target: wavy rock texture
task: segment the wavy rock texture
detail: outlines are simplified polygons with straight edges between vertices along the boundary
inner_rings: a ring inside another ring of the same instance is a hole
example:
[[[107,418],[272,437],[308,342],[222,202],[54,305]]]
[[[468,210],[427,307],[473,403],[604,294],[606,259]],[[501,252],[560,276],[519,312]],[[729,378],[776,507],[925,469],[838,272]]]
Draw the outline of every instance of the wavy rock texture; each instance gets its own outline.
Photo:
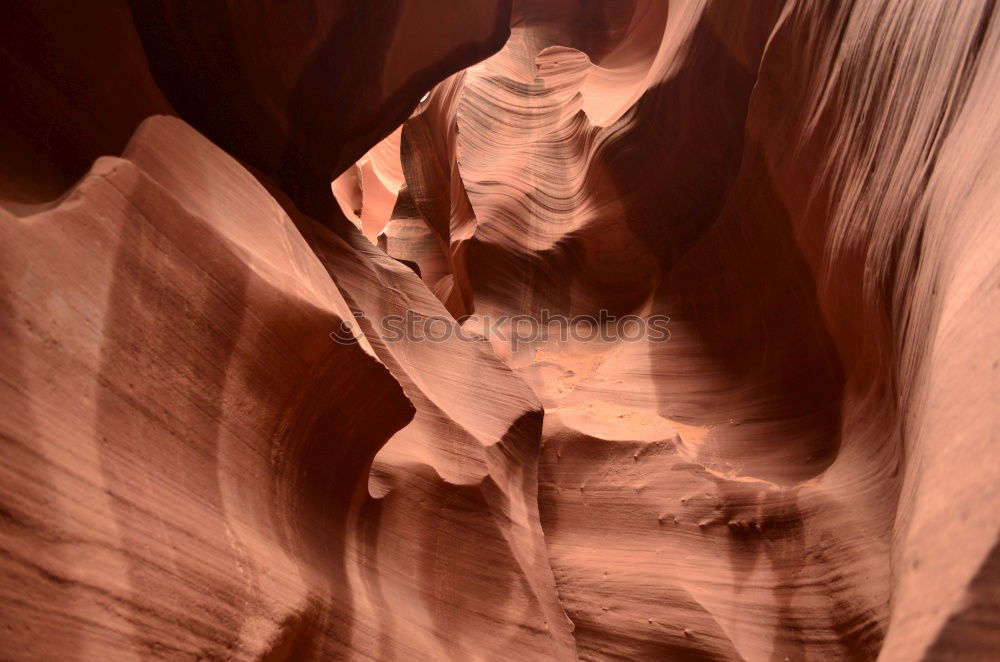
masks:
[[[635,659],[669,657],[775,659],[917,659],[964,596],[997,539],[997,520],[988,507],[958,510],[958,482],[976,503],[997,503],[992,396],[996,363],[969,361],[995,327],[997,202],[985,181],[997,173],[990,156],[999,134],[988,91],[997,83],[997,35],[992,4],[965,3],[959,11],[917,3],[866,4],[774,3],[638,4],[631,22],[597,45],[586,22],[525,12],[502,52],[443,83],[402,129],[407,206],[387,225],[383,242],[392,254],[418,262],[425,279],[456,314],[639,312],[670,314],[671,342],[604,346],[550,343],[509,359],[541,397],[546,411],[539,493],[542,521],[563,604],[573,622],[581,657]],[[412,226],[420,220],[443,248],[434,252]],[[963,472],[961,456],[983,458]]]
[[[391,347],[331,342],[329,332],[353,317],[348,303],[373,317],[404,306],[428,314],[444,310],[410,271],[387,257],[361,254],[313,221],[307,229],[315,253],[275,200],[237,163],[177,119],[153,118],[143,123],[121,159],[102,159],[57,208],[24,218],[4,217],[6,326],[7,347],[5,409],[12,416],[4,432],[12,475],[5,482],[5,520],[11,537],[5,561],[7,617],[23,625],[9,645],[29,657],[62,659],[84,649],[97,658],[198,656],[343,659],[354,650],[413,658],[464,657],[491,650],[474,643],[485,628],[494,633],[496,650],[556,658],[573,647],[558,603],[538,521],[534,479],[542,412],[530,390],[481,345]],[[471,392],[483,375],[493,373],[490,407]],[[465,369],[438,376],[426,367],[447,362],[441,354]],[[37,266],[46,247],[64,250],[63,260]],[[25,298],[25,279],[52,296]],[[36,380],[51,387],[38,402],[28,387]],[[374,469],[371,497],[368,474],[375,452],[387,442]],[[389,300],[372,282],[397,293]],[[336,281],[323,266],[337,265]],[[462,554],[441,554],[442,544]]]
[[[233,154],[267,174],[306,212],[325,222],[333,210],[329,189],[331,181],[407,117],[418,99],[440,79],[499,50],[508,34],[511,0],[436,0],[432,4],[408,0],[303,2],[293,5],[279,1],[240,3],[128,0],[155,78],[182,116]]]
[[[980,660],[1000,654],[997,565],[1000,458],[995,441],[1000,166],[1000,28],[993,3],[666,0],[469,2],[129,3],[13,3],[5,26],[0,71],[13,99],[0,113],[0,343],[0,658],[20,660]],[[586,341],[551,336],[514,346],[486,328],[497,316],[599,315],[669,316],[669,339]],[[389,338],[380,321],[408,313],[434,319],[441,342]]]

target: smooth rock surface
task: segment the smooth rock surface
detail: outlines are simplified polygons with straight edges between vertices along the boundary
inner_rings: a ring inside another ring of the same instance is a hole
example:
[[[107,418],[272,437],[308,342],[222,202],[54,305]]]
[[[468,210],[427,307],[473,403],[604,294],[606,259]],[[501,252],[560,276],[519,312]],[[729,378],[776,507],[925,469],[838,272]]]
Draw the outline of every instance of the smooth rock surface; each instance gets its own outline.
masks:
[[[7,9],[0,69],[8,98],[0,109],[0,659],[19,660],[985,660],[999,656],[1000,455],[996,443],[1000,265],[1000,29],[993,1],[692,0],[259,3],[15,2]],[[570,318],[630,315],[646,332],[630,339],[516,335],[549,315]]]

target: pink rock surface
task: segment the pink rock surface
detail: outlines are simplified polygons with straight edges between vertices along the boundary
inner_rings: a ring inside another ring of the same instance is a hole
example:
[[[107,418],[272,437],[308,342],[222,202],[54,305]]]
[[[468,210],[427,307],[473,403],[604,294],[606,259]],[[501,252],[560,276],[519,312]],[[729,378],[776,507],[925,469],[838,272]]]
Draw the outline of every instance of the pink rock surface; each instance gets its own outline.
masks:
[[[992,2],[578,1],[192,4],[133,1],[72,5],[14,2],[2,31],[0,78],[13,93],[0,111],[0,626],[0,658],[15,660],[981,660],[1000,655],[997,551],[1000,463],[996,442],[1000,148],[1000,33]],[[538,337],[517,347],[488,330],[499,316],[601,314],[669,317],[669,337],[595,341]],[[408,315],[433,321],[440,339],[388,336],[384,321]]]

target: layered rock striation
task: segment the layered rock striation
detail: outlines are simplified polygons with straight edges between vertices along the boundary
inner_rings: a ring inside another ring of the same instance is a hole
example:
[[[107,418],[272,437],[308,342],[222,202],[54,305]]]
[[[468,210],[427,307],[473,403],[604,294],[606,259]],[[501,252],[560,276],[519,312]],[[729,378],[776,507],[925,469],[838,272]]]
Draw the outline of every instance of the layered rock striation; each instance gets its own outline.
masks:
[[[979,660],[996,655],[1000,453],[995,446],[998,314],[1000,25],[990,0],[852,2],[687,0],[320,3],[190,3],[111,0],[101,3],[12,2],[3,29],[0,76],[11,96],[0,111],[0,333],[0,658],[18,660]],[[578,334],[580,322],[628,316],[644,333]],[[540,333],[552,318],[570,320],[570,333]]]

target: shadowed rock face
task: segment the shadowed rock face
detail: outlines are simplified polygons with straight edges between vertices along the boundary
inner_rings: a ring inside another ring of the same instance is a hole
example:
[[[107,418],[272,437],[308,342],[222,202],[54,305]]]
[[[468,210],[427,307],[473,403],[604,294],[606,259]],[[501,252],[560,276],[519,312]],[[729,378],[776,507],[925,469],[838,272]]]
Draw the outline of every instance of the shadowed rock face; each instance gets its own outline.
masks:
[[[0,521],[0,658],[18,660],[976,660],[996,656],[1000,454],[995,447],[1000,154],[1000,28],[992,2],[624,1],[193,3],[110,0],[100,3],[11,2],[1,28],[0,76],[9,97],[0,109]],[[509,342],[519,325],[490,326],[501,316],[588,315],[669,319],[669,333],[603,341],[553,335]],[[387,333],[385,320],[408,315],[435,321],[399,338]]]

